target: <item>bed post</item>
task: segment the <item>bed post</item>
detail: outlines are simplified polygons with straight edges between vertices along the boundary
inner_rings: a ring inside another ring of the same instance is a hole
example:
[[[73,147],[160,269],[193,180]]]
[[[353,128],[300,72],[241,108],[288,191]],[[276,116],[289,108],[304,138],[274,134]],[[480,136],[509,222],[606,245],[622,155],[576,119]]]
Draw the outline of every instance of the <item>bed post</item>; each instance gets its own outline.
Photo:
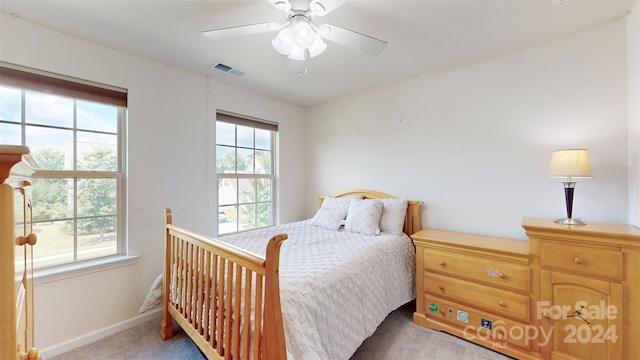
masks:
[[[266,359],[286,359],[286,349],[283,324],[280,298],[279,281],[279,266],[280,248],[283,241],[287,239],[287,234],[280,234],[271,238],[267,246],[265,265],[265,307],[264,330]]]
[[[423,205],[423,201],[409,201],[408,206],[407,213],[405,217],[405,223],[404,230],[407,235],[411,235],[421,230],[421,226],[420,209],[421,205]]]
[[[162,311],[160,335],[163,340],[167,340],[173,337],[173,325],[171,316],[168,309],[169,303],[169,293],[170,293],[168,277],[172,273],[170,272],[171,262],[171,255],[169,248],[171,239],[167,225],[172,224],[172,214],[170,208],[165,208],[165,231],[164,254],[165,254],[164,261],[162,288],[163,289],[162,296],[162,304],[163,306]]]

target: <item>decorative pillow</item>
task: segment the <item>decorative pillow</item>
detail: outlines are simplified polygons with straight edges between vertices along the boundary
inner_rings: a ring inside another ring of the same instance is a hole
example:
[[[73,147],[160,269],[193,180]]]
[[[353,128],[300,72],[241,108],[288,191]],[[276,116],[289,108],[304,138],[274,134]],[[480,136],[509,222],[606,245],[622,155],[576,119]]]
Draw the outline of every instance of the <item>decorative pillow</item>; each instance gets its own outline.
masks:
[[[328,196],[326,196],[323,201],[321,207],[325,208],[336,209],[340,210],[345,212],[345,218],[349,208],[350,203],[353,198],[358,200],[363,198],[360,196],[351,196],[339,198],[335,198]]]
[[[319,208],[315,215],[311,220],[311,224],[317,226],[331,230],[339,230],[341,223],[347,214],[347,212],[337,208],[334,209],[322,206],[323,207]]]
[[[380,220],[380,230],[383,232],[399,235],[403,233],[404,222],[407,210],[408,200],[406,199],[380,199],[383,205],[382,214]]]
[[[380,231],[379,224],[383,206],[381,201],[373,199],[359,200],[352,200],[349,207],[345,225],[345,231],[363,234],[366,235],[378,235]]]

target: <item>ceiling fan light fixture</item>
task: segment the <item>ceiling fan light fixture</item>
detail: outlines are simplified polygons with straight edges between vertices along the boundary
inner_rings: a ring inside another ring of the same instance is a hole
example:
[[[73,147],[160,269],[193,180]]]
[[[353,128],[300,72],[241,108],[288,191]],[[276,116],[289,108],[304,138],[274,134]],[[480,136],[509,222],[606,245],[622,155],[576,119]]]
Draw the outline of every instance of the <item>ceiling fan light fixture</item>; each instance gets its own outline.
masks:
[[[306,60],[306,55],[307,49],[302,48],[295,46],[290,49],[290,54],[286,57],[291,60],[298,60],[302,61]]]
[[[303,48],[307,48],[312,45],[317,35],[310,25],[309,19],[305,16],[294,16],[292,23],[294,34],[293,40],[299,47]]]
[[[308,17],[301,15],[296,15],[291,18],[291,23],[281,29],[277,36],[272,41],[273,47],[281,54],[286,56],[292,60],[305,60],[309,57],[314,57],[324,52],[327,47],[326,43],[322,39],[317,32],[317,28],[311,24]]]
[[[322,53],[326,50],[327,46],[327,45],[322,39],[320,36],[316,36],[314,41],[310,47],[308,48],[309,54],[310,57],[314,57],[321,54]]]
[[[279,53],[283,55],[288,56],[291,50],[291,46],[293,42],[292,30],[290,26],[287,26],[281,30],[276,37],[272,41],[273,46]]]

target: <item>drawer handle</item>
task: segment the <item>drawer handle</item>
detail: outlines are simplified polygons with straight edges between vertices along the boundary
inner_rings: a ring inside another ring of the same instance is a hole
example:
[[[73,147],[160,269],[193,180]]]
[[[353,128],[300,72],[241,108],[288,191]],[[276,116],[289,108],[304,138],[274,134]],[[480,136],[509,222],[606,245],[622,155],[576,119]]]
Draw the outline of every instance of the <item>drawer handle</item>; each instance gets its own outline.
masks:
[[[504,308],[505,306],[506,308],[506,303],[502,301],[498,301],[498,304],[499,306]]]
[[[503,280],[507,278],[507,276],[505,274],[501,273],[497,276],[501,279],[503,279]]]
[[[443,285],[439,285],[439,289],[442,291],[445,291],[445,286]]]
[[[549,319],[550,318],[550,314],[547,312],[546,312],[542,314],[542,317],[546,319]]]
[[[575,263],[579,265],[583,264],[584,263],[582,259],[576,257],[574,260]]]
[[[446,266],[446,262],[444,261],[440,261],[439,264],[440,266],[445,267]]]

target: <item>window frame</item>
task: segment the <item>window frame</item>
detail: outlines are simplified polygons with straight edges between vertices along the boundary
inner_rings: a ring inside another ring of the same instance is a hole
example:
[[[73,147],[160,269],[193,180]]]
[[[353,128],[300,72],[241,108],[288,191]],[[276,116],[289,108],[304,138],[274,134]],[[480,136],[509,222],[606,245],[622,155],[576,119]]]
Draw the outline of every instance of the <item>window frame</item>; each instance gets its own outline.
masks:
[[[240,206],[248,204],[252,204],[269,203],[271,207],[270,220],[270,224],[265,226],[258,226],[258,212],[255,210],[254,219],[255,227],[248,229],[240,229],[241,224],[238,218],[236,222],[235,231],[221,233],[219,218],[215,217],[217,226],[216,231],[217,235],[225,235],[239,233],[272,226],[276,225],[277,217],[277,166],[276,162],[278,127],[277,123],[274,123],[218,110],[216,113],[216,129],[219,122],[235,125],[234,130],[234,145],[222,144],[218,144],[218,134],[216,130],[215,149],[214,153],[217,181],[216,194],[216,214],[220,213],[220,208],[227,207],[235,207],[238,214]],[[238,173],[237,167],[235,173],[219,173],[217,170],[218,158],[218,147],[232,148],[237,161],[238,149],[247,149],[255,151],[265,150],[256,147],[255,129],[269,130],[270,134],[270,172],[263,174],[255,172],[255,164],[253,173]],[[270,201],[260,201],[257,199],[251,202],[240,202],[241,195],[239,191],[236,192],[235,202],[228,204],[221,204],[219,188],[221,183],[228,181],[236,181],[236,189],[241,179],[266,179],[270,180]],[[250,127],[254,129],[253,143],[253,147],[242,146],[238,145],[238,126]]]
[[[0,62],[0,85],[12,88],[20,91],[21,111],[19,122],[0,119],[0,123],[20,126],[20,145],[26,145],[27,127],[33,127],[71,131],[73,135],[73,143],[74,161],[72,170],[51,170],[39,169],[32,175],[32,179],[71,179],[74,194],[70,217],[55,219],[57,221],[74,221],[72,260],[34,266],[34,270],[39,273],[57,273],[61,270],[85,268],[95,265],[120,262],[127,255],[126,180],[127,159],[126,155],[127,91],[123,89],[37,70]],[[79,258],[80,248],[78,238],[78,222],[93,216],[79,216],[77,191],[79,179],[116,179],[116,207],[115,211],[116,229],[115,253],[84,258]],[[86,132],[95,134],[116,135],[116,171],[98,170],[78,170],[78,132]],[[28,123],[26,113],[26,92],[65,97],[73,101],[73,121],[71,126],[63,126],[47,124]],[[117,107],[117,119],[116,132],[100,130],[78,128],[77,119],[78,101],[84,101]],[[51,220],[32,220],[34,226]],[[127,264],[131,261],[124,259]]]

